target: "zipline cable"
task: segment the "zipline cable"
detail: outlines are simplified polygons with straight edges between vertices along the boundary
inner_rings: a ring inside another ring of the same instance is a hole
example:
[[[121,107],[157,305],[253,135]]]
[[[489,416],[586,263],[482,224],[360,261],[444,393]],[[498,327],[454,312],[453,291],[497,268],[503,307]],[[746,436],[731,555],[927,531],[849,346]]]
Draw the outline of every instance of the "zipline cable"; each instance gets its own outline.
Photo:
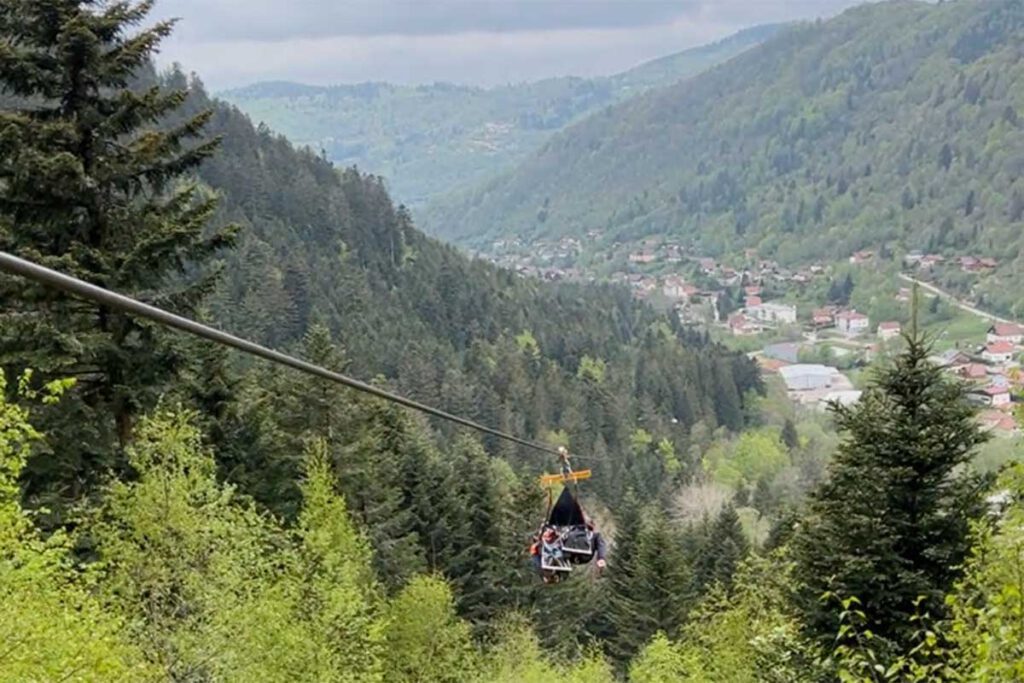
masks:
[[[560,455],[557,448],[518,437],[374,386],[225,332],[92,284],[4,252],[0,250],[0,270],[60,290],[103,306],[158,323],[287,367],[322,378],[403,406],[528,448],[554,455]]]

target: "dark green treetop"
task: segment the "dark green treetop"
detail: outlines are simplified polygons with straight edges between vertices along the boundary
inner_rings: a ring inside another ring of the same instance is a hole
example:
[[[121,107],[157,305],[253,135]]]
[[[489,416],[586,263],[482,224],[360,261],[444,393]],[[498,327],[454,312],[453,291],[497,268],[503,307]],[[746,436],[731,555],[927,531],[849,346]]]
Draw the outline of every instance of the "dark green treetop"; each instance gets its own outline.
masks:
[[[826,640],[836,635],[835,613],[820,599],[827,592],[860,600],[871,630],[880,637],[906,647],[916,626],[911,619],[921,609],[936,615],[943,613],[943,596],[950,589],[970,546],[969,523],[980,512],[982,486],[965,468],[976,446],[986,440],[975,421],[973,408],[966,402],[962,385],[946,378],[941,369],[928,361],[929,345],[920,335],[906,336],[906,349],[875,376],[861,400],[853,406],[832,405],[837,425],[846,435],[831,465],[828,479],[814,494],[793,543],[801,587],[801,604],[811,631]]]
[[[231,231],[206,231],[206,224],[217,200],[191,180],[189,173],[215,150],[218,141],[199,139],[210,112],[183,117],[179,112],[189,94],[187,90],[140,86],[138,78],[147,72],[153,52],[172,27],[171,21],[138,30],[153,2],[96,2],[88,0],[11,0],[0,9],[0,90],[10,104],[0,111],[0,248],[64,272],[185,314],[192,314],[213,283],[215,272],[202,266],[215,251],[230,241]],[[7,367],[31,365],[41,377],[71,376],[79,380],[75,394],[53,418],[60,429],[71,429],[60,458],[47,458],[50,472],[29,471],[39,487],[58,487],[77,496],[87,472],[131,439],[133,417],[149,404],[187,359],[183,349],[153,326],[10,279],[0,280],[1,315],[0,359]]]

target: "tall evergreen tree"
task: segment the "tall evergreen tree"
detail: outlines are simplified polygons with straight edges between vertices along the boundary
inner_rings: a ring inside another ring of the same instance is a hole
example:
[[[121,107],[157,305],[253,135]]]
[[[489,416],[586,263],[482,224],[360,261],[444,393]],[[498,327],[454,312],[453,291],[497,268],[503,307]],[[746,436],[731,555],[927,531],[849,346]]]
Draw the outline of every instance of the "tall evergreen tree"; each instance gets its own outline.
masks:
[[[617,528],[615,553],[612,559],[610,574],[611,581],[610,616],[613,628],[610,649],[622,663],[634,656],[654,634],[660,631],[673,636],[682,624],[693,599],[690,565],[684,554],[680,537],[673,529],[662,511],[653,506],[639,508],[630,500]]]
[[[786,418],[781,433],[781,438],[783,442],[790,451],[791,452],[795,451],[800,445],[799,436],[795,424],[790,418]]]
[[[146,19],[153,2],[97,2],[90,0],[10,0],[0,12],[0,87],[16,104],[0,113],[0,248],[86,280],[189,315],[212,286],[214,274],[200,265],[230,238],[230,231],[203,232],[216,200],[190,182],[187,174],[216,149],[217,140],[196,141],[211,114],[206,111],[162,127],[186,101],[187,91],[132,87],[133,79],[146,67],[157,44],[171,32],[172,21],[133,32]],[[5,277],[0,282],[0,360],[5,366],[35,366],[40,380],[61,376],[77,377],[78,387],[53,420],[63,444],[60,452],[30,463],[27,477],[31,490],[49,489],[76,497],[118,450],[130,440],[135,416],[152,402],[186,357],[157,326]]]
[[[910,619],[919,608],[937,616],[944,612],[943,597],[950,588],[969,549],[969,522],[981,511],[980,485],[964,467],[977,445],[984,441],[961,384],[948,380],[928,359],[929,345],[919,335],[908,337],[906,349],[888,366],[877,373],[861,400],[853,406],[832,406],[837,425],[847,435],[832,461],[828,479],[813,495],[794,543],[802,592],[802,608],[811,631],[825,640],[834,637],[837,626],[835,614],[820,599],[829,590],[841,598],[858,597],[869,621],[867,626],[878,636],[907,647],[917,626]],[[926,598],[922,606],[915,604],[919,597]]]
[[[749,545],[744,534],[739,517],[734,507],[730,504],[723,508],[708,529],[694,562],[693,577],[694,589],[697,594],[703,594],[716,584],[720,585],[725,589],[730,589],[736,569],[749,551]]]

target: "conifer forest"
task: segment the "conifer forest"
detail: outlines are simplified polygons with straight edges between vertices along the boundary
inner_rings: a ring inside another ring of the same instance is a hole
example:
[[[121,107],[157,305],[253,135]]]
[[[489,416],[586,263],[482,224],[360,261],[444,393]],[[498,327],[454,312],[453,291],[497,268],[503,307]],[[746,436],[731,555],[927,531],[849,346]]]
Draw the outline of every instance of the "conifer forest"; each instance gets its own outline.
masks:
[[[772,258],[829,272],[827,302],[847,306],[881,278],[882,267],[857,271],[825,261],[870,247],[898,259],[915,249],[999,257],[992,279],[974,287],[962,272],[929,281],[1010,316],[1024,297],[1018,287],[1024,229],[1024,0],[888,1],[833,17],[769,25],[599,79],[495,87],[345,85],[344,97],[277,83],[229,90],[225,99],[206,86],[202,74],[161,60],[161,50],[202,18],[165,19],[160,0],[0,0],[0,252],[316,365],[317,374],[247,353],[0,267],[0,682],[1007,683],[1024,680],[1024,442],[1000,434],[981,418],[994,412],[1015,435],[1024,412],[1015,341],[998,341],[976,352],[935,331],[950,305],[917,286],[899,304],[898,336],[846,345],[871,357],[842,367],[854,377],[856,401],[828,394],[820,408],[802,403],[780,367],[838,366],[841,359],[825,349],[783,362],[722,332],[733,310],[753,310],[770,289],[738,265],[733,285],[697,276],[715,320],[701,325],[622,279],[509,268],[466,246],[573,235],[638,251],[665,249],[651,239],[678,239],[684,264],[709,245],[722,262]],[[986,393],[950,370],[943,354],[960,352],[992,375],[998,343],[1009,343],[1008,389]],[[476,158],[468,127],[505,115],[522,126],[501,154]],[[315,125],[321,139],[357,115],[362,146],[355,152],[333,136],[331,155],[318,140],[291,140],[256,116],[269,113],[292,131]],[[819,328],[793,334],[802,345],[817,343]],[[371,167],[340,164],[332,154],[367,160]],[[584,517],[554,521],[561,507]],[[578,562],[570,539],[585,538]],[[994,322],[989,335],[1014,336]]]

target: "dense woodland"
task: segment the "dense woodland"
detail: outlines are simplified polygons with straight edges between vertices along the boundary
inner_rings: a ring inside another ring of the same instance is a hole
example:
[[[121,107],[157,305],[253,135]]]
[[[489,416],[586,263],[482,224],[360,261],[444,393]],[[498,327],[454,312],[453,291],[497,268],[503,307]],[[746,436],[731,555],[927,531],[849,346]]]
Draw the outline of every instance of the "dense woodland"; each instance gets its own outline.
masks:
[[[418,206],[468,184],[475,184],[508,169],[538,148],[557,131],[591,113],[655,87],[669,85],[720,63],[772,36],[780,27],[770,25],[751,28],[718,42],[658,59],[613,76],[590,78],[564,77],[485,88],[443,83],[414,86],[373,83],[331,86],[314,86],[285,82],[260,83],[222,93],[221,97],[295,142],[323,151],[331,161],[387,177],[394,197],[411,206]]]
[[[8,276],[0,277],[0,669],[3,680],[346,681],[737,681],[1009,681],[1023,677],[1024,470],[1008,467],[995,482],[968,467],[983,439],[960,387],[927,361],[927,343],[915,337],[875,375],[863,401],[821,422],[793,422],[747,359],[682,330],[617,289],[535,283],[469,259],[418,232],[375,177],[336,168],[206,96],[197,80],[153,73],[149,56],[173,25],[146,26],[148,4],[18,0],[0,11],[0,249],[179,312],[525,437],[566,445],[594,472],[583,502],[612,542],[608,566],[550,587],[533,575],[525,551],[545,509],[536,475],[555,463],[327,383],[269,366]],[[763,539],[750,533],[751,518],[769,528]]]
[[[1020,49],[1024,35],[1024,4],[1017,0],[961,1],[937,3],[895,1],[857,7],[830,21],[794,27],[722,65],[676,86],[659,89],[590,117],[559,134],[515,170],[424,214],[430,232],[478,246],[500,235],[544,236],[604,230],[608,240],[636,241],[646,236],[667,235],[691,243],[708,255],[735,254],[750,246],[791,265],[889,244],[892,248],[997,257],[1002,268],[980,291],[982,304],[1006,311],[1019,306],[1019,259],[1024,211],[1024,63]]]

